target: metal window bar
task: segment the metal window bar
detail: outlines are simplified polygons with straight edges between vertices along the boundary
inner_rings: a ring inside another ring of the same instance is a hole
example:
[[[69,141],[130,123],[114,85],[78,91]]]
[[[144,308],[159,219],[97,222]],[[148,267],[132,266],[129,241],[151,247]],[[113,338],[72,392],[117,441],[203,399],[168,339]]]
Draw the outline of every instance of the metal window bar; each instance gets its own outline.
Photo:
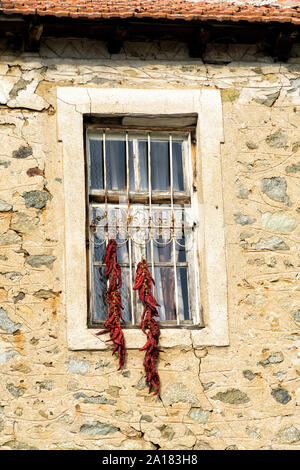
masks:
[[[147,150],[148,152],[148,180],[149,202],[149,232],[150,238],[151,260],[151,273],[155,283],[155,277],[154,258],[153,238],[152,221],[152,189],[151,168],[151,136],[149,131],[147,138],[148,142]],[[156,291],[155,288],[155,284],[154,284],[153,288],[154,296]]]
[[[170,169],[171,203],[171,216],[172,220],[171,225],[172,223],[171,230],[172,236],[173,256],[174,274],[175,296],[175,303],[176,313],[177,325],[180,325],[180,314],[179,310],[178,291],[177,275],[176,266],[176,255],[175,232],[175,226],[174,203],[174,193],[173,170],[173,157],[172,144],[173,146],[172,137],[172,133],[169,136],[169,151]]]
[[[176,322],[179,327],[181,324],[180,317],[178,291],[177,267],[188,267],[187,262],[176,262],[176,254],[174,202],[174,188],[173,165],[173,154],[172,143],[173,145],[172,133],[169,134],[170,188],[171,215],[172,221],[170,229],[171,229],[173,252],[173,259],[172,263],[166,263],[154,262],[153,233],[153,229],[162,227],[153,224],[152,203],[151,161],[151,135],[149,131],[147,135],[148,177],[148,189],[149,211],[149,223],[147,227],[149,233],[151,252],[151,266],[153,279],[155,276],[155,266],[160,267],[166,266],[173,267],[174,271],[174,277],[176,313]],[[130,284],[129,288],[130,299],[131,321],[133,327],[136,321],[134,310],[133,293],[133,274],[132,269],[133,265],[132,244],[129,227],[130,218],[129,214],[130,210],[130,196],[129,151],[129,143],[128,130],[125,134],[126,162],[127,206],[128,211],[127,226],[128,255],[129,259],[129,268]],[[102,134],[103,144],[103,161],[105,208],[105,213],[107,217],[107,222],[105,228],[105,246],[107,246],[109,235],[108,210],[107,172],[106,134],[104,129]],[[94,266],[104,266],[103,262],[95,262],[91,263]],[[120,263],[121,266],[128,267],[128,263]],[[136,171],[136,157],[134,168]],[[199,317],[193,322],[199,321]],[[196,288],[196,295],[198,299],[197,291]],[[135,143],[136,150],[137,147]],[[189,141],[190,143],[190,134]]]
[[[129,274],[130,296],[131,318],[132,326],[136,325],[135,324],[135,316],[133,300],[133,282],[132,261],[131,238],[130,239],[129,226],[130,218],[129,211],[130,207],[129,192],[130,179],[129,170],[129,146],[128,131],[126,131],[126,174],[127,196],[127,204],[128,212],[126,224],[126,231],[128,243],[129,268]]]
[[[99,219],[100,234],[100,240],[103,236],[106,244],[107,231],[109,231],[110,235],[116,237],[120,230],[124,231],[127,222],[125,218],[128,208],[124,203],[123,207],[108,204],[107,211],[109,220],[103,220]],[[144,229],[149,230],[149,223],[138,223],[138,225],[131,225],[127,231],[127,240],[122,241],[122,245],[128,243],[128,261],[119,261],[119,263],[122,267],[131,269],[129,263],[133,264],[132,247],[133,242],[143,246],[148,243],[146,238],[143,242],[138,239],[134,240],[131,239],[131,233],[136,234]],[[173,249],[173,259],[162,261],[154,261],[155,268],[164,268],[162,267],[176,268],[176,277],[179,268],[188,268],[188,260],[184,261],[177,261]],[[172,233],[172,240],[166,243],[162,243],[157,240],[158,245],[165,245],[171,242],[175,249],[176,243],[174,239],[174,231],[181,231],[185,229],[184,222],[176,219]],[[159,236],[162,229],[171,230],[171,224],[162,226],[160,220],[155,223],[156,217],[152,223],[152,230],[156,231]],[[136,318],[131,319],[134,314],[134,303],[132,302],[132,298],[129,297],[129,302],[128,306],[131,312],[130,318],[133,327],[136,323]],[[94,204],[92,206],[97,213],[98,207],[102,215],[105,209],[103,204]],[[94,260],[92,263],[94,267],[103,267],[106,265],[101,261]],[[128,295],[132,296],[133,292],[132,284],[129,273]],[[163,214],[164,210],[157,206],[156,211],[156,215],[159,219]],[[115,219],[111,218],[111,213],[114,213]],[[183,207],[180,211],[183,217]],[[149,206],[145,209],[149,212]],[[133,215],[131,210],[130,217],[134,216]],[[170,212],[166,219],[170,218]],[[104,244],[101,242],[96,244],[99,245]],[[121,216],[123,211],[123,221]],[[176,324],[181,325],[181,321]],[[152,216],[153,214],[154,207],[153,205]],[[174,288],[175,286],[175,277],[174,279]],[[179,311],[179,306],[177,303],[177,307]],[[139,230],[136,232],[136,227]],[[139,258],[135,261],[138,262]],[[170,209],[164,209],[168,211]]]

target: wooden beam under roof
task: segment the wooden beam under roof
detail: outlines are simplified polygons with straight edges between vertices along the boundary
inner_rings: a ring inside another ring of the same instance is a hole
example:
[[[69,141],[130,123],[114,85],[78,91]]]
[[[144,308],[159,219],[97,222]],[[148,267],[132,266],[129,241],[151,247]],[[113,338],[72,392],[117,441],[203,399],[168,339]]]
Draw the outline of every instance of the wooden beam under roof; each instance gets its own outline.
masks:
[[[13,15],[9,17],[0,13],[0,37],[15,38],[15,43],[19,45],[21,36],[24,40],[23,47],[27,50],[37,51],[42,37],[71,37],[86,38],[105,41],[111,54],[116,54],[120,52],[124,40],[128,41],[157,40],[177,40],[188,45],[191,57],[202,57],[208,44],[260,44],[263,52],[274,57],[275,60],[287,60],[294,42],[300,42],[299,26],[290,24],[270,23],[227,22],[207,21],[193,21],[185,22],[181,20],[176,21],[135,19],[124,20],[116,19],[103,20],[95,19],[80,19],[49,17],[21,16]]]

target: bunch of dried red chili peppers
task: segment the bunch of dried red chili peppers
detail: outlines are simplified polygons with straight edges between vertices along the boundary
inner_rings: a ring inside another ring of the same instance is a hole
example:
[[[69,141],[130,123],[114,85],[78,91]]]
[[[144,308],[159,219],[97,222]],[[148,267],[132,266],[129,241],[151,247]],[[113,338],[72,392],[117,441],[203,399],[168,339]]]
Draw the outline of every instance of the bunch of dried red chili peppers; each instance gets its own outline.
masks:
[[[111,341],[115,344],[113,354],[117,352],[119,359],[119,369],[124,365],[126,349],[125,346],[125,341],[122,329],[121,322],[123,320],[122,315],[122,303],[120,291],[119,291],[122,285],[121,268],[117,261],[117,244],[114,239],[110,239],[107,246],[104,258],[104,261],[106,265],[105,275],[108,280],[108,287],[106,291],[105,289],[108,308],[107,318],[104,324],[105,329],[96,334],[99,335],[109,333],[111,338],[107,341]]]
[[[159,350],[158,345],[160,333],[159,323],[154,318],[159,316],[159,314],[156,307],[160,306],[154,297],[152,291],[152,281],[154,285],[154,281],[149,272],[146,260],[142,258],[142,262],[138,263],[136,275],[136,280],[133,290],[139,290],[139,297],[144,306],[144,309],[141,320],[141,329],[147,336],[147,343],[139,350],[146,350],[144,362],[144,366],[146,374],[146,381],[149,385],[149,393],[154,388],[156,394],[158,394],[160,386],[160,380],[156,368],[160,350]]]
[[[160,387],[160,380],[156,368],[160,350],[158,347],[160,332],[159,324],[155,318],[159,316],[157,309],[159,305],[153,295],[152,290],[152,284],[154,281],[149,272],[146,260],[142,259],[141,263],[138,263],[136,275],[136,281],[133,289],[139,291],[139,297],[144,307],[144,309],[141,320],[141,329],[147,336],[146,344],[139,350],[145,350],[144,366],[146,374],[146,381],[149,386],[149,393],[154,387],[154,393],[158,394]],[[105,274],[109,284],[106,291],[106,295],[108,306],[108,313],[107,318],[104,324],[105,329],[98,333],[98,335],[109,333],[111,339],[107,341],[113,341],[115,345],[113,353],[117,352],[119,357],[119,369],[124,365],[126,348],[121,322],[123,320],[121,311],[122,307],[121,295],[119,291],[122,285],[121,272],[121,268],[117,261],[117,244],[114,239],[110,239],[107,246],[104,258],[106,266]]]

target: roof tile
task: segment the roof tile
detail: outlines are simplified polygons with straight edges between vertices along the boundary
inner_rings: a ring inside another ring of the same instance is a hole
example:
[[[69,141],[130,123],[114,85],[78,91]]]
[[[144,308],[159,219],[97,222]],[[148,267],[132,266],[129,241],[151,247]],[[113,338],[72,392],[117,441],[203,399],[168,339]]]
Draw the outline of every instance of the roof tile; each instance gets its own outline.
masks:
[[[254,22],[285,22],[299,24],[300,10],[299,0],[269,0],[269,4],[258,4],[256,0],[250,0],[244,1],[238,0],[132,0],[18,0],[0,0],[0,11],[8,15],[15,14],[29,15],[36,14],[40,16],[50,16],[80,18],[127,18],[131,17],[142,18],[161,18],[191,20],[243,21]]]

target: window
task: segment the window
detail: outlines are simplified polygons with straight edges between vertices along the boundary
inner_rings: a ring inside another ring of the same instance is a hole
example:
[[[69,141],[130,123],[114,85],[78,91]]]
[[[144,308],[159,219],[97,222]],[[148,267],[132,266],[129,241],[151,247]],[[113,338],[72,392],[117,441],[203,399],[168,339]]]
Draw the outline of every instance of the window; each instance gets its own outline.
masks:
[[[92,128],[87,126],[86,136],[87,154],[87,177],[89,214],[88,220],[89,240],[89,325],[93,327],[99,326],[105,321],[107,309],[104,291],[106,286],[105,269],[103,258],[108,239],[113,238],[118,242],[118,261],[122,268],[122,285],[121,289],[125,327],[139,327],[141,314],[143,309],[137,293],[133,290],[136,268],[142,257],[146,259],[155,282],[154,291],[159,304],[160,322],[162,327],[187,327],[200,326],[199,291],[198,272],[196,260],[195,237],[197,226],[191,198],[192,190],[191,130],[176,130],[162,131],[158,128],[147,131],[136,129]],[[153,118],[153,127],[157,121]]]
[[[109,348],[110,344],[96,334],[101,323],[101,308],[95,303],[102,301],[87,294],[96,281],[101,284],[93,291],[101,291],[102,279],[95,280],[92,267],[101,268],[101,243],[110,235],[105,226],[120,239],[119,259],[122,263],[125,280],[124,290],[127,312],[127,327],[124,331],[127,348],[141,348],[146,340],[140,328],[135,327],[139,322],[139,305],[132,294],[130,271],[134,274],[135,266],[143,251],[157,278],[158,297],[163,305],[161,312],[162,326],[160,344],[162,348],[177,347],[196,348],[210,345],[223,346],[228,344],[227,284],[222,191],[221,143],[223,139],[222,106],[219,90],[209,88],[177,90],[57,87],[58,155],[63,165],[65,215],[61,225],[61,232],[64,236],[64,256],[63,271],[68,341],[70,350],[99,350]],[[133,244],[134,237],[148,237],[151,232],[154,236],[153,243]],[[89,185],[84,179],[87,173],[85,165],[89,157],[95,170],[90,175]],[[87,251],[87,241],[91,235],[100,246],[94,245],[91,240]],[[110,119],[103,126],[105,135],[99,125],[100,119]],[[94,234],[88,229],[97,220]],[[166,128],[171,119],[173,124],[171,130]],[[134,216],[139,212],[142,208],[142,218]],[[158,125],[156,130],[151,128],[154,121]],[[130,244],[125,236],[128,231],[130,235]],[[195,132],[195,145],[190,133]],[[103,220],[106,206],[108,216]],[[176,247],[185,244],[185,250]]]

